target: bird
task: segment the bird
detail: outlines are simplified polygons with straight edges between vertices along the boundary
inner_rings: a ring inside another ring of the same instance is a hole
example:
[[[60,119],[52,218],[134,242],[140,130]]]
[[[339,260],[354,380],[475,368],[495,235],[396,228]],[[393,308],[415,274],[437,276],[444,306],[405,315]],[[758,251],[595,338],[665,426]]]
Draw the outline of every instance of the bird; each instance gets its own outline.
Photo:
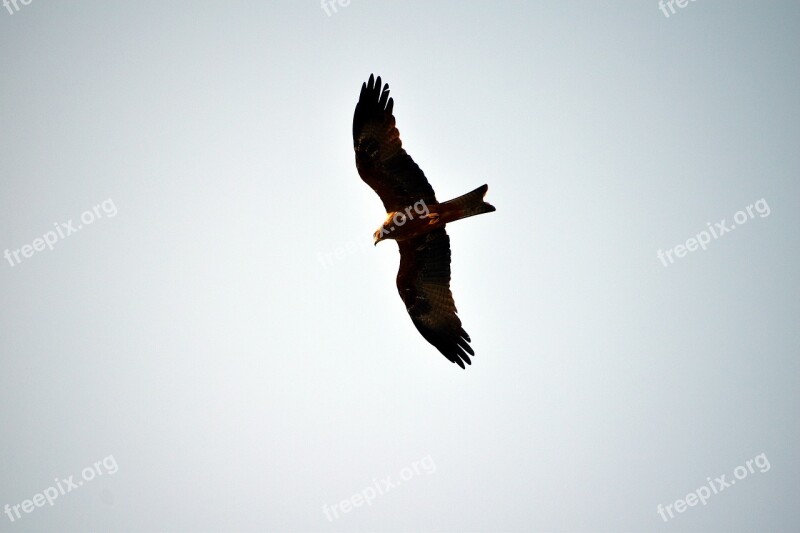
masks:
[[[421,335],[450,361],[464,369],[475,355],[470,337],[462,326],[450,288],[451,272],[451,258],[450,241],[445,226],[460,219],[495,211],[495,207],[483,200],[489,186],[485,184],[468,193],[440,204],[424,173],[403,148],[393,113],[394,101],[390,96],[388,83],[382,86],[381,77],[371,74],[368,81],[363,83],[353,117],[353,138],[356,166],[361,179],[378,194],[387,212],[387,217],[373,235],[373,244],[389,239],[398,242],[400,259],[396,282],[399,294],[414,325]]]

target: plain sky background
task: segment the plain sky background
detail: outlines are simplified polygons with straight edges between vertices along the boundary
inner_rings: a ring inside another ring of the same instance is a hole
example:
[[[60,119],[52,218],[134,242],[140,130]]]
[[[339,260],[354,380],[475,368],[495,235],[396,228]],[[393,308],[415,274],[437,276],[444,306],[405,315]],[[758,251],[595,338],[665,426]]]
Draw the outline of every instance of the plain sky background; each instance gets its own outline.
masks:
[[[112,454],[119,467],[13,522],[0,513],[0,531],[796,531],[800,521],[798,383],[800,376],[800,287],[797,282],[800,216],[800,2],[696,0],[667,19],[656,2],[353,1],[328,17],[318,1],[59,1],[34,0],[12,15],[0,7],[0,251],[15,250],[109,199],[117,210],[13,266],[0,257],[0,506],[17,504]],[[389,241],[372,248],[372,234],[386,216],[376,195],[357,177],[350,128],[361,84],[373,71],[390,84],[403,143],[444,201],[486,183],[497,212],[450,225],[455,300],[477,355],[465,371],[450,363],[417,334],[396,292],[397,246]],[[762,453],[771,465],[665,523],[657,510]],[[656,256],[763,198],[771,210],[665,267]],[[331,522],[322,510],[422,460],[436,466]]]

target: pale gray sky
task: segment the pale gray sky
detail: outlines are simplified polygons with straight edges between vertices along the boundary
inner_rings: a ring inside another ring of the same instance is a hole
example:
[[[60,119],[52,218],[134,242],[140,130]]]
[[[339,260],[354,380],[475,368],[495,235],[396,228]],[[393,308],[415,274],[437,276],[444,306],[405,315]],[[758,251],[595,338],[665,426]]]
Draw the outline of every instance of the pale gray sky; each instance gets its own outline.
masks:
[[[800,520],[798,439],[800,199],[800,2],[693,1],[665,17],[657,2],[352,1],[346,6],[304,2],[18,1],[0,9],[0,254],[0,351],[0,507],[0,531],[793,531]],[[450,226],[455,300],[477,356],[463,372],[422,339],[409,319],[395,288],[396,243],[370,244],[385,215],[378,197],[357,177],[352,150],[352,115],[362,82],[373,72],[390,84],[402,140],[443,201],[487,183],[494,212]],[[698,503],[695,497],[722,475],[738,482]],[[728,231],[693,250],[721,221]]]

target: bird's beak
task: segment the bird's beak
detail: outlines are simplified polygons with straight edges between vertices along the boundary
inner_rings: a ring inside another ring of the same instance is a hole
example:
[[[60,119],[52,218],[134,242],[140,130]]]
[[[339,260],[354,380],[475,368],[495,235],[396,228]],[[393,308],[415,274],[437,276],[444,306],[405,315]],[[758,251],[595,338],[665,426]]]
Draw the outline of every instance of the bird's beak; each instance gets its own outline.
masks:
[[[379,237],[375,236],[377,237],[374,237],[374,246],[376,246],[379,241]]]

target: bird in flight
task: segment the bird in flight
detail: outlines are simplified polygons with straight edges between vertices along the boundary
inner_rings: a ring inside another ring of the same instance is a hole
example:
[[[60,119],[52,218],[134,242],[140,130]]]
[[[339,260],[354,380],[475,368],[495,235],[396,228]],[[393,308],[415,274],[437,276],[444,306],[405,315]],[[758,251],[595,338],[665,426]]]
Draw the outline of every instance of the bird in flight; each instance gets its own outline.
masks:
[[[395,239],[399,245],[400,263],[396,281],[398,291],[415,326],[422,336],[448,359],[462,368],[471,363],[470,356],[474,356],[470,337],[462,327],[450,289],[450,241],[445,229],[446,224],[471,216],[495,211],[494,207],[482,200],[489,187],[485,184],[464,195],[438,204],[434,191],[422,171],[402,147],[393,113],[393,99],[389,97],[389,85],[381,86],[381,78],[370,75],[368,82],[363,83],[353,119],[353,136],[356,164],[360,176],[380,197],[387,213],[386,219],[374,234],[374,244],[386,239]]]

